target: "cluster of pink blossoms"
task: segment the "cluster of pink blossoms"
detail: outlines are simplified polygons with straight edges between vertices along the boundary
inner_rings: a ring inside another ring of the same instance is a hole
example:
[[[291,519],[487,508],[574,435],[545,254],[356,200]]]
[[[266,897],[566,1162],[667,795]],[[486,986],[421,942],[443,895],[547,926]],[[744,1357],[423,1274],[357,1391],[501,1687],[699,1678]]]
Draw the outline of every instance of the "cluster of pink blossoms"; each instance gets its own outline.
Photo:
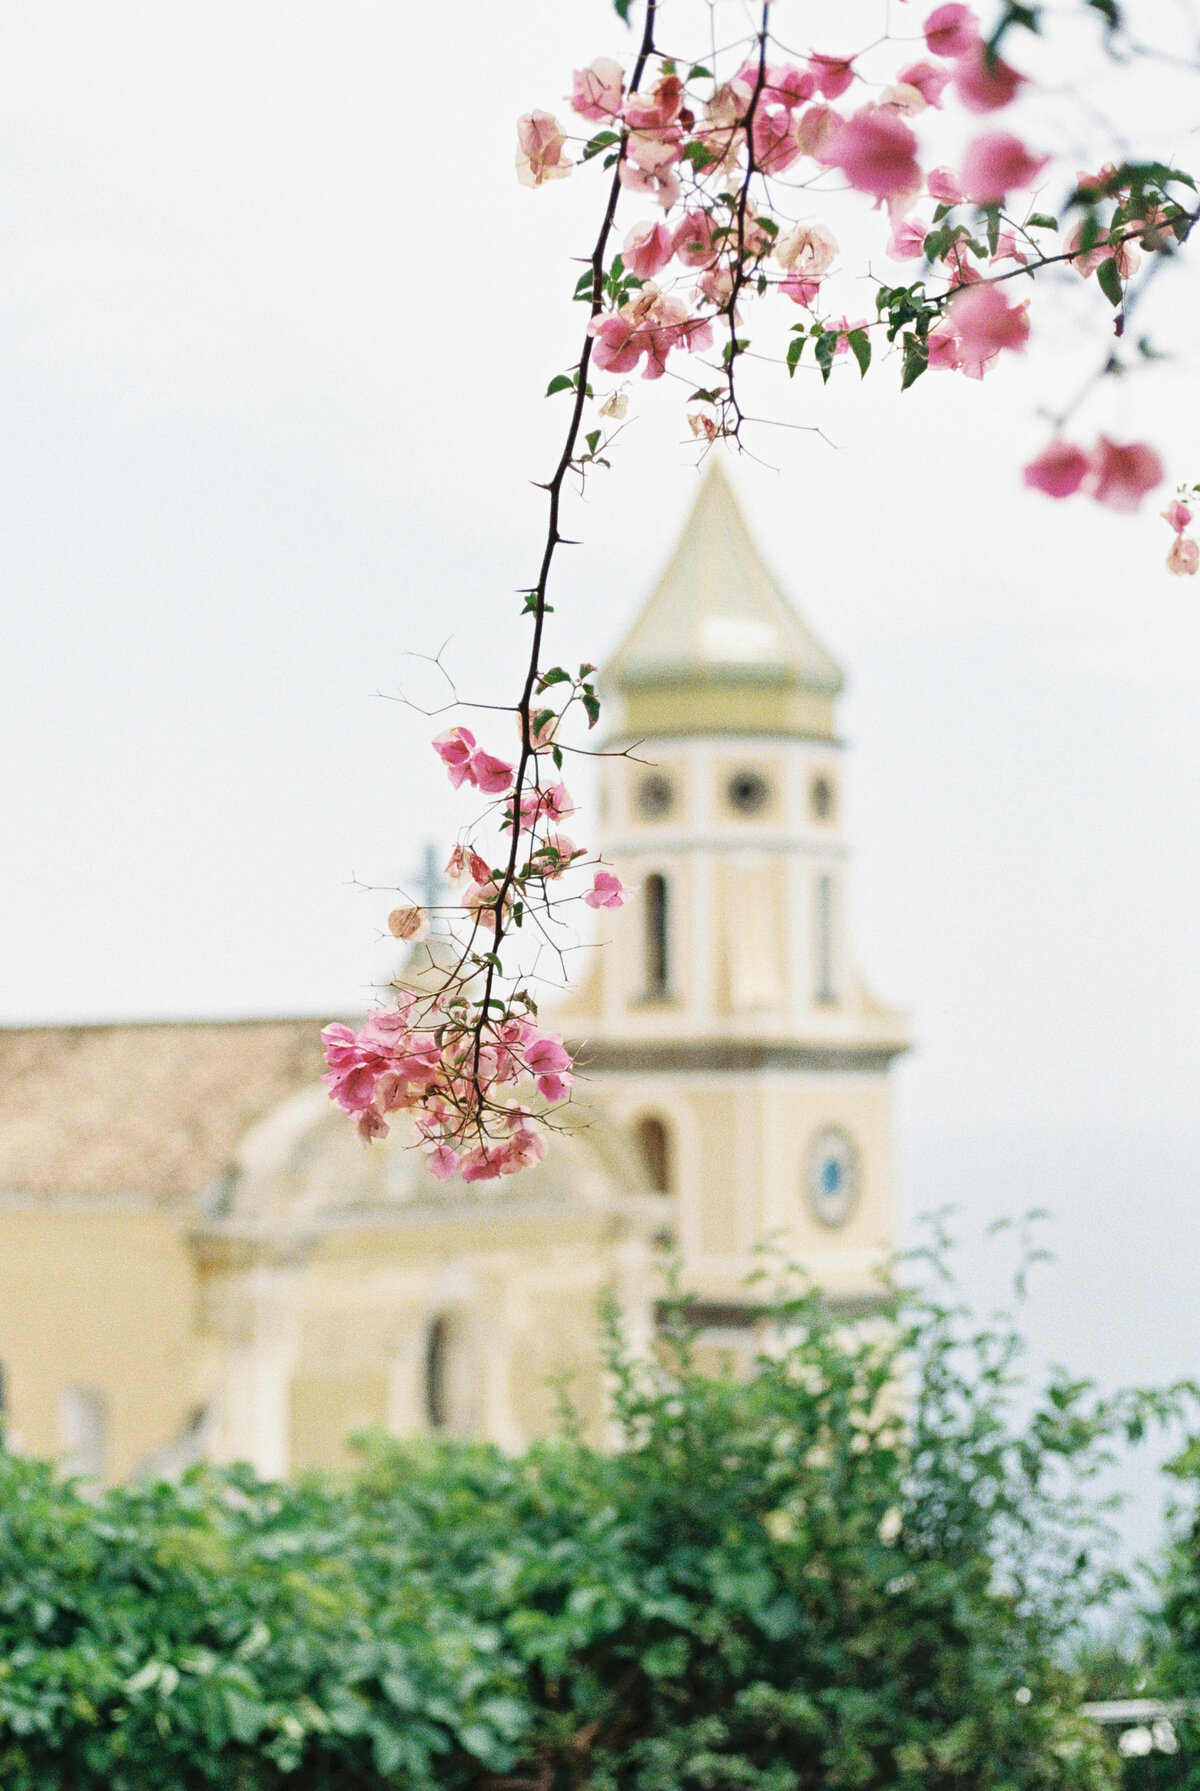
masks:
[[[343,1024],[330,1024],[322,1032],[328,1071],[322,1078],[331,1100],[354,1119],[364,1142],[388,1134],[387,1116],[402,1111],[413,1115],[416,1137],[428,1147],[428,1169],[441,1181],[459,1174],[465,1181],[490,1180],[534,1164],[545,1156],[547,1146],[532,1110],[514,1098],[485,1126],[479,1113],[481,1085],[490,1093],[528,1080],[548,1104],[566,1100],[573,1081],[570,1056],[559,1034],[541,1032],[531,1020],[513,1016],[485,1025],[482,1044],[478,1044],[476,1021],[464,1004],[419,1004],[416,995],[405,994],[395,1008],[373,1014],[357,1033]],[[477,1142],[464,1144],[473,1132]]]
[[[373,1014],[357,1033],[341,1023],[322,1031],[328,1072],[323,1078],[331,1100],[354,1119],[364,1143],[388,1134],[390,1115],[411,1114],[415,1141],[426,1148],[428,1168],[438,1179],[491,1180],[537,1163],[547,1152],[541,1124],[547,1110],[568,1099],[573,1082],[572,1059],[559,1034],[540,1029],[529,997],[517,995],[506,1001],[472,987],[485,979],[500,934],[513,918],[518,906],[548,908],[547,885],[557,883],[586,852],[560,830],[576,808],[563,781],[541,782],[543,756],[551,752],[557,717],[542,711],[529,727],[535,783],[516,791],[517,766],[484,750],[468,727],[451,727],[432,742],[454,789],[476,789],[490,797],[508,843],[509,867],[497,869],[469,841],[456,844],[444,869],[449,883],[463,891],[458,913],[469,934],[462,943],[448,936],[461,966],[432,997],[405,990],[394,1007]],[[599,866],[581,901],[592,909],[618,909],[628,897],[616,874]],[[387,921],[392,936],[407,941],[423,939],[429,932],[429,913],[410,904],[393,910]],[[472,948],[478,933],[496,935],[481,954]],[[534,1094],[546,1107],[531,1107]]]
[[[772,288],[814,315],[813,325],[795,326],[819,337],[824,367],[853,347],[863,372],[870,353],[857,333],[883,329],[904,353],[905,384],[927,368],[982,378],[1005,353],[1023,352],[1030,338],[1029,304],[1009,298],[1011,276],[1063,259],[1085,278],[1112,264],[1101,282],[1112,303],[1111,279],[1128,280],[1143,250],[1168,247],[1186,223],[1178,207],[1138,200],[1141,189],[1105,167],[1098,176],[1079,174],[1070,204],[1086,212],[1059,249],[1039,234],[1058,225],[1039,214],[999,222],[1000,210],[1041,181],[1052,159],[990,120],[1017,100],[1028,78],[987,46],[976,11],[957,0],[934,7],[923,20],[924,55],[901,60],[888,84],[868,80],[862,56],[813,52],[801,61],[746,60],[725,80],[696,69],[685,83],[670,59],[653,66],[643,91],[628,91],[622,65],[604,56],[574,74],[569,102],[577,114],[602,128],[585,147],[584,162],[606,151],[626,192],[653,200],[659,212],[629,228],[605,285],[610,307],[590,321],[594,365],[602,371],[659,379],[674,351],[704,352],[713,345],[714,326],[724,318],[731,338],[741,333],[740,301]],[[880,317],[872,321],[820,316],[823,282],[839,255],[837,240],[822,220],[792,223],[767,214],[758,197],[783,175],[812,191],[822,171],[837,173],[885,213],[891,228],[886,253],[896,261],[922,260],[945,274],[946,290],[927,298],[924,319],[899,338],[880,287]],[[1081,488],[1107,503],[1139,502],[1155,457],[1149,447],[1101,441],[1074,485],[1046,474],[1042,462],[1062,457],[1057,443],[1028,470],[1027,483],[1056,497]],[[531,112],[518,121],[518,173],[536,186],[572,171],[571,136],[550,112]],[[965,114],[990,121],[966,141],[958,168],[923,168],[913,119],[954,99]],[[733,428],[724,409],[732,387],[696,395],[720,414],[693,414],[692,430],[711,439]],[[857,106],[834,103],[869,85],[873,96]],[[608,400],[604,415],[624,415],[624,397]],[[713,81],[700,98],[694,90],[697,77]]]

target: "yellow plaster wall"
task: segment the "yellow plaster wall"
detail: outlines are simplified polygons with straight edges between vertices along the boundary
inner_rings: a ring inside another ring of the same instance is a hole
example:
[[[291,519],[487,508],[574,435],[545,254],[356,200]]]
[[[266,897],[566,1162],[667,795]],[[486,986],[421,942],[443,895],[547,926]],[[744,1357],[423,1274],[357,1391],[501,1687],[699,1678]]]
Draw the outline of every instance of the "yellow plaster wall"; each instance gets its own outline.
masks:
[[[168,1214],[150,1208],[119,1211],[0,1211],[0,1362],[4,1365],[9,1434],[22,1449],[50,1458],[61,1453],[60,1397],[71,1382],[103,1392],[108,1408],[107,1478],[126,1476],[142,1458],[168,1444],[183,1429],[197,1402],[196,1286],[194,1269],[181,1228]]]

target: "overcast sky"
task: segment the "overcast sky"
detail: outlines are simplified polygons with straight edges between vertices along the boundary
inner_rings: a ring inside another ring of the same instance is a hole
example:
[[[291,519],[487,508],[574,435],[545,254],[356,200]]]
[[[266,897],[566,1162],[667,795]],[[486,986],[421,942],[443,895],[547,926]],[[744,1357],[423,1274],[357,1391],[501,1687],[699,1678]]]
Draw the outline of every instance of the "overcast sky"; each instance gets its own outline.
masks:
[[[596,190],[581,178],[532,194],[513,179],[513,117],[533,104],[560,106],[572,66],[625,44],[607,0],[466,0],[451,11],[381,0],[28,1],[6,8],[0,35],[0,601],[5,615],[0,1019],[23,1021],[344,1011],[362,1005],[379,964],[383,903],[351,882],[398,884],[456,824],[420,718],[381,697],[415,676],[405,651],[447,651],[463,689],[494,696],[519,652],[513,592],[537,566],[541,497],[563,413],[539,394],[577,349],[568,260],[588,239]],[[987,1289],[996,1259],[977,1237],[988,1217],[1048,1205],[1059,1265],[1042,1273],[1031,1317],[1036,1347],[1106,1379],[1200,1372],[1198,1327],[1200,583],[1164,575],[1168,531],[1151,509],[1133,521],[1023,492],[1016,469],[1046,435],[1036,413],[1095,348],[1077,334],[1079,299],[1048,320],[1032,353],[976,384],[932,375],[901,400],[889,376],[776,391],[773,410],[826,432],[764,431],[732,475],[769,560],[850,677],[845,704],[859,958],[874,990],[913,1011],[918,1047],[898,1078],[905,1212],[957,1201],[971,1233],[968,1279]],[[599,659],[615,645],[672,545],[697,485],[675,395],[641,387],[613,469],[568,519],[583,544],[562,562],[552,651]],[[1093,424],[1155,437],[1175,477],[1200,478],[1194,369],[1174,365],[1150,387],[1107,394]]]

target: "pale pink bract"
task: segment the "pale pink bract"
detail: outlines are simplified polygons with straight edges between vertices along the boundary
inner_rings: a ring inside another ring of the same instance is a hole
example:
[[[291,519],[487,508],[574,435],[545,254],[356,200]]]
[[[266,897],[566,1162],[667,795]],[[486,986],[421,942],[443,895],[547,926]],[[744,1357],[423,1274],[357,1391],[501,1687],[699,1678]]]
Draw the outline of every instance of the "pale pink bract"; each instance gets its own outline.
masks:
[[[1001,204],[1010,190],[1030,186],[1049,163],[1051,157],[1031,155],[1019,138],[1008,132],[998,131],[984,134],[970,141],[963,158],[960,177],[964,196],[975,204]]]
[[[1083,450],[1067,441],[1053,441],[1032,461],[1023,470],[1023,481],[1027,486],[1055,499],[1061,499],[1072,495],[1080,489],[1089,469],[1088,457]]]
[[[584,894],[583,899],[584,904],[596,910],[621,908],[628,898],[628,893],[614,873],[598,869],[594,876],[592,889]]]
[[[926,17],[923,28],[926,45],[930,53],[946,59],[956,59],[969,51],[979,36],[979,18],[967,5],[952,3],[938,6]]]

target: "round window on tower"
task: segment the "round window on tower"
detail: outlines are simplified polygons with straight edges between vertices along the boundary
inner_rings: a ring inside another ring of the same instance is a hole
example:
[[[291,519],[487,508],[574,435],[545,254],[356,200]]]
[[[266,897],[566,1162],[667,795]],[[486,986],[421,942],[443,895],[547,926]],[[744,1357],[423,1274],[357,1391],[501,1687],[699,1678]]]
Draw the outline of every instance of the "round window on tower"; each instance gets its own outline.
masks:
[[[834,817],[835,795],[833,782],[825,775],[817,775],[812,781],[810,788],[810,807],[813,818],[819,822],[828,822]]]
[[[810,1209],[819,1222],[830,1227],[842,1226],[850,1217],[858,1199],[861,1177],[858,1151],[851,1137],[839,1128],[828,1128],[817,1136],[810,1147],[806,1169],[807,1196]]]
[[[727,787],[727,798],[731,807],[738,813],[748,815],[758,813],[767,803],[770,793],[766,780],[755,770],[744,769],[734,774]]]
[[[637,803],[642,814],[648,818],[655,819],[665,817],[674,808],[675,794],[670,780],[659,773],[652,773],[642,779],[637,791]]]

